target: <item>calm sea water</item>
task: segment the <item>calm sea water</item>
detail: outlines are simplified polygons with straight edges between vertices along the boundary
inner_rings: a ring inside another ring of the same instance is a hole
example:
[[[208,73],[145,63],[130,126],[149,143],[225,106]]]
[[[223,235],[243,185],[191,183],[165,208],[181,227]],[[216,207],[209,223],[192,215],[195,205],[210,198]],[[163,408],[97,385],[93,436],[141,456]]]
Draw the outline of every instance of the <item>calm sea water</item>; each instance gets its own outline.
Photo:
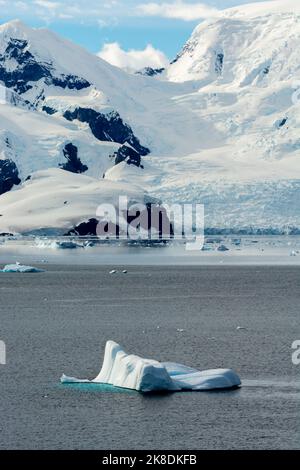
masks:
[[[236,449],[250,448],[285,449],[300,448],[300,367],[291,363],[291,343],[300,337],[299,313],[300,293],[300,267],[230,266],[174,267],[128,267],[128,274],[109,275],[109,267],[43,265],[47,272],[39,274],[0,274],[0,339],[5,341],[7,349],[7,366],[0,366],[0,449],[152,449]],[[97,374],[101,366],[105,343],[109,338],[119,342],[127,351],[164,361],[176,361],[201,369],[219,367],[233,367],[240,375],[244,384],[240,390],[225,392],[191,392],[171,394],[147,395],[105,387],[60,385],[59,380],[62,373],[91,378]]]

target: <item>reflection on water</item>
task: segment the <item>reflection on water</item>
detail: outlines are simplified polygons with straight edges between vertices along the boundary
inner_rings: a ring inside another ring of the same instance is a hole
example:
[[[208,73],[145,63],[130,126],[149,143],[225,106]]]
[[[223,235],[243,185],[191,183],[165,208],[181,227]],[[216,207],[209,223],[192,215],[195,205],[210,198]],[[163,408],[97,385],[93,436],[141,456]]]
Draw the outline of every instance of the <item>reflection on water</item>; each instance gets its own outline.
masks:
[[[73,389],[86,392],[99,392],[120,393],[134,394],[138,393],[137,391],[125,388],[117,387],[112,385],[106,384],[94,383],[90,382],[92,383],[70,383],[60,384],[60,387],[63,387],[67,389]]]
[[[203,390],[199,391],[181,391],[184,395],[193,394],[207,394],[212,395],[216,393],[221,394],[225,394],[240,393],[241,397],[249,398],[249,395],[268,400],[271,398],[285,398],[300,400],[300,381],[277,379],[267,379],[263,380],[247,379],[242,380],[242,386],[231,390],[213,390],[207,391]],[[70,383],[60,384],[60,386],[69,389],[77,390],[81,392],[104,393],[138,394],[144,397],[166,396],[173,395],[174,392],[141,393],[135,390],[118,387],[109,384],[91,383]]]

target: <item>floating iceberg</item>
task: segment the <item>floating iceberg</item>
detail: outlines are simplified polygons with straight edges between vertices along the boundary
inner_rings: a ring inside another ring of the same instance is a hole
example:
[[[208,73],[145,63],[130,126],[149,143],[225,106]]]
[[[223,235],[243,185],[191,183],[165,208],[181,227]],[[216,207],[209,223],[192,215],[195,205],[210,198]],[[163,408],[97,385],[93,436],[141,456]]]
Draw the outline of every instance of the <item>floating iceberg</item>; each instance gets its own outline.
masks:
[[[5,266],[1,272],[8,273],[35,273],[44,272],[44,270],[29,266],[21,265],[21,264],[17,262],[16,264],[9,264]]]
[[[221,245],[216,249],[219,251],[224,252],[229,251],[229,247],[228,249],[225,245]]]
[[[77,379],[73,377],[62,376],[61,383],[98,383],[109,384],[118,387],[131,389],[143,392],[193,390],[198,391],[235,388],[241,385],[240,377],[233,371],[229,369],[220,369],[201,371],[180,364],[165,362],[167,363],[161,363],[155,360],[146,359],[135,355],[127,355],[118,344],[109,340],[106,344],[104,359],[101,371],[97,377],[90,381],[86,379]]]

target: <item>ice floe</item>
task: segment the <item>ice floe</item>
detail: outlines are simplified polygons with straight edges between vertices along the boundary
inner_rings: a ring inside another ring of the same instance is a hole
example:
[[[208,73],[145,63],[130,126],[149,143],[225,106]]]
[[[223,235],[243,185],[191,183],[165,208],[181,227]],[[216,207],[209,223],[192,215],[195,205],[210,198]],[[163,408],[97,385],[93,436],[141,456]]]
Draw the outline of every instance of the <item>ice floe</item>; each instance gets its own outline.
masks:
[[[102,367],[100,372],[97,377],[90,381],[87,379],[79,379],[64,375],[60,378],[62,383],[96,383],[109,384],[118,387],[132,389],[142,392],[165,391],[174,391],[191,390],[200,391],[222,389],[230,389],[235,388],[241,385],[241,381],[239,377],[233,370],[227,369],[218,369],[199,371],[193,368],[183,365],[169,362],[161,363],[155,360],[146,359],[135,355],[125,353],[121,346],[113,341],[107,341],[105,349],[105,353]]]
[[[35,273],[44,272],[44,270],[29,266],[23,265],[17,262],[18,263],[13,264],[9,264],[4,267],[0,272],[9,273]]]
[[[218,251],[223,252],[229,251],[229,247],[228,249],[225,245],[220,245],[217,249]]]

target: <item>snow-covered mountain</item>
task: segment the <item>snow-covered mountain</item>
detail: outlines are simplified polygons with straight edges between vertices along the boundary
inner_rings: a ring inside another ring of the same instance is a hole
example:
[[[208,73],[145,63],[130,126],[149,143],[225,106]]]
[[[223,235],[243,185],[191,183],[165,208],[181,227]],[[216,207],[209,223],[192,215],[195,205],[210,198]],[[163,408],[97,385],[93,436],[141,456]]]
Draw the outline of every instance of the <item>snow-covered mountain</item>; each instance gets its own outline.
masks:
[[[0,232],[30,231],[30,213],[22,225],[15,223],[11,202],[21,200],[31,205],[27,179],[36,173],[54,168],[62,168],[50,175],[52,185],[58,176],[58,191],[62,190],[64,174],[68,182],[70,172],[79,183],[83,175],[99,180],[106,176],[99,203],[106,199],[106,190],[110,185],[118,192],[126,191],[131,183],[165,202],[196,202],[205,204],[206,228],[243,230],[300,228],[300,75],[298,52],[300,48],[300,6],[298,0],[286,0],[251,4],[221,12],[218,18],[202,22],[170,66],[159,74],[128,74],[49,31],[43,29],[33,30],[16,21],[0,26],[0,83],[6,87],[6,104],[0,104],[0,193],[12,193],[0,196]],[[63,231],[87,219],[86,207],[83,214],[76,210],[76,219],[54,218],[52,228],[63,219]],[[64,210],[58,203],[57,211]]]

